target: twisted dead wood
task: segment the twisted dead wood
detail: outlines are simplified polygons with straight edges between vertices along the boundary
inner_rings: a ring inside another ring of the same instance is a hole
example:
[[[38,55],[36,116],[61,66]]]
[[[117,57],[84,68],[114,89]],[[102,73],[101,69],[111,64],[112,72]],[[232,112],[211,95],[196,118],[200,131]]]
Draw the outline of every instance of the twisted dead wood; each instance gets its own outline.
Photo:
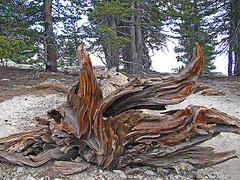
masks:
[[[2,160],[16,164],[23,164],[35,167],[45,163],[50,160],[60,160],[73,158],[80,155],[87,161],[95,163],[104,168],[122,168],[129,164],[142,164],[167,168],[173,167],[175,163],[180,162],[188,163],[196,168],[200,168],[216,164],[231,158],[236,157],[234,151],[219,153],[214,153],[212,148],[197,146],[201,143],[213,137],[221,132],[227,132],[240,133],[240,122],[237,118],[230,116],[215,109],[210,109],[203,107],[191,105],[184,109],[178,110],[165,111],[165,106],[178,103],[182,101],[194,91],[194,83],[200,75],[202,71],[204,63],[202,52],[200,46],[196,44],[192,59],[184,70],[173,76],[164,79],[158,78],[150,78],[146,79],[134,78],[126,84],[118,88],[104,98],[94,75],[89,55],[85,52],[82,44],[78,50],[78,58],[80,67],[79,78],[79,83],[73,87],[69,95],[66,103],[56,109],[49,111],[50,119],[45,120],[49,125],[40,130],[14,134],[0,139],[0,156]],[[66,168],[70,164],[69,170],[75,166],[71,163],[65,163],[61,161],[54,164],[66,174],[72,173]],[[160,112],[158,115],[148,114],[142,109],[154,109]],[[77,166],[78,170],[72,172],[78,172],[81,168]]]

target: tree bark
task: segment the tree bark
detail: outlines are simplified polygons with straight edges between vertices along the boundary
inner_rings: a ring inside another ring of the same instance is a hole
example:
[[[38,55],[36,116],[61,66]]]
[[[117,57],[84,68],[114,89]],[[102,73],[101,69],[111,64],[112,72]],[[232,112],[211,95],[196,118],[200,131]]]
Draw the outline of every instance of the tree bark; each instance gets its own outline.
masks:
[[[111,63],[107,63],[109,69],[115,67],[117,68],[118,71],[119,65],[119,52],[118,48],[119,49],[117,45],[113,43],[110,43],[109,46],[110,62]],[[113,32],[113,35],[117,37],[116,26],[116,22],[115,15],[111,14],[109,14],[108,21],[109,27],[111,27]]]
[[[174,168],[177,163],[186,163],[196,168],[203,168],[236,157],[235,151],[216,153],[211,148],[198,146],[201,143],[217,135],[221,132],[227,132],[240,133],[240,120],[214,109],[209,109],[204,107],[191,105],[181,110],[176,110],[164,111],[166,105],[176,104],[184,100],[194,89],[194,83],[200,75],[203,68],[204,62],[200,46],[196,44],[192,59],[186,68],[174,76],[163,78],[158,77],[145,79],[135,78],[130,81],[126,84],[116,89],[110,94],[104,98],[94,75],[93,70],[89,56],[84,50],[82,44],[78,49],[78,58],[80,67],[79,78],[79,83],[73,87],[68,96],[67,102],[61,106],[48,112],[50,119],[40,119],[43,124],[49,123],[49,125],[39,130],[21,133],[17,133],[0,139],[0,160],[22,165],[24,164],[35,167],[43,164],[51,160],[61,160],[61,162],[55,164],[56,168],[64,174],[69,174],[69,168],[74,172],[78,172],[87,166],[81,167],[77,166],[75,171],[73,163],[64,163],[62,159],[70,159],[80,155],[88,162],[96,163],[103,168],[122,168],[130,164],[141,164],[155,167],[168,168]],[[144,109],[152,109],[159,110],[157,114],[150,114]]]
[[[137,25],[136,28],[136,47],[137,57],[136,61],[137,59],[137,64],[143,64],[141,65],[144,66],[143,57],[143,46],[142,31],[140,24],[140,11],[141,11],[139,7],[139,3],[140,2],[136,1],[136,11],[137,9],[136,20]],[[143,67],[142,68],[141,66],[139,70],[143,69]],[[146,70],[147,68],[148,67],[144,67]]]
[[[44,8],[45,16],[45,29],[46,41],[44,45],[45,45],[45,53],[44,51],[46,58],[47,62],[46,63],[46,69],[47,71],[51,71],[56,72],[57,70],[57,62],[56,58],[57,58],[56,54],[56,50],[55,46],[53,30],[52,21],[52,12],[51,14],[52,6],[52,0],[46,0],[44,1],[45,5],[45,10]]]
[[[136,23],[135,19],[135,15],[133,14],[132,14],[130,19],[131,23],[130,28],[130,38],[131,42],[129,50],[129,73],[131,74],[135,74],[139,73],[139,71],[143,69],[141,59],[139,59],[137,51],[137,46],[136,42],[137,38],[136,36],[137,32],[136,31],[136,27],[135,27],[134,23]],[[132,2],[131,5],[131,9],[134,10],[135,8],[135,2]],[[138,32],[139,33],[140,33],[139,31]],[[141,34],[138,34],[139,35]]]
[[[231,38],[231,34],[229,38],[230,39],[229,42],[228,59],[228,76],[232,76],[233,72],[232,74],[233,61],[233,57],[232,56],[233,52]]]

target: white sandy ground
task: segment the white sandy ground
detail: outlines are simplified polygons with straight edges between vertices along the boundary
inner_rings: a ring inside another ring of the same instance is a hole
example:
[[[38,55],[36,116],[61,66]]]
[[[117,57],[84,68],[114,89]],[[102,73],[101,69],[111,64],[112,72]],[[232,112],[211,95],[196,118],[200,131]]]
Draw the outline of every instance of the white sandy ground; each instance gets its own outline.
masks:
[[[26,95],[18,96],[16,96],[9,100],[0,103],[0,137],[6,136],[13,133],[23,131],[24,127],[31,127],[35,128],[35,124],[33,118],[37,116],[43,117],[42,116],[46,115],[47,111],[58,106],[67,99],[63,96],[55,94],[49,94],[45,96]]]
[[[32,95],[16,96],[10,100],[5,101],[0,103],[0,137],[6,136],[12,133],[23,131],[25,127],[31,127],[35,128],[35,124],[33,118],[37,116],[44,116],[49,109],[54,108],[58,106],[67,99],[66,97],[56,94],[52,94],[44,96],[36,96]],[[184,108],[191,104],[204,106],[209,108],[213,107],[230,115],[237,116],[240,120],[240,111],[239,96],[229,94],[224,96],[204,96],[199,93],[190,96],[183,102],[177,105],[167,107],[173,109]],[[197,172],[203,175],[202,177],[207,177],[210,179],[218,179],[235,180],[240,179],[240,159],[232,159],[228,161],[218,165],[200,170]],[[239,157],[240,157],[240,135],[237,135],[229,133],[221,133],[220,135],[204,143],[203,145],[210,146],[215,148],[217,152],[221,151],[236,150]]]

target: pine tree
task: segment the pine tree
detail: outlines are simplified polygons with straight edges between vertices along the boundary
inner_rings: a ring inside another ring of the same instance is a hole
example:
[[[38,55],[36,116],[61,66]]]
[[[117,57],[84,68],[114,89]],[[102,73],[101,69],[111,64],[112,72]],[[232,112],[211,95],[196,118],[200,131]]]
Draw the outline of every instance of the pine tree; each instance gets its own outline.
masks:
[[[193,0],[190,1],[186,0],[181,0],[172,4],[171,9],[173,13],[172,15],[174,20],[174,27],[171,29],[178,35],[174,36],[179,40],[179,45],[175,47],[175,52],[178,53],[177,60],[182,61],[185,65],[189,62],[191,55],[192,50],[195,45],[195,42],[198,42],[201,46],[203,51],[205,62],[205,66],[204,68],[206,71],[215,69],[213,61],[218,53],[215,49],[217,44],[216,35],[213,30],[212,32],[210,17],[214,12],[214,8],[212,6],[213,3],[211,1]]]
[[[227,52],[228,54],[228,75],[231,76],[233,75],[240,76],[240,1],[234,0],[228,0],[226,1],[220,0],[215,2],[215,7],[218,11],[218,12],[214,17],[214,26],[217,36],[218,34],[220,39],[221,37],[220,43],[222,52]]]
[[[84,2],[78,1],[68,1],[62,9],[65,11],[61,13],[65,15],[59,21],[63,24],[63,28],[57,36],[58,46],[58,53],[59,61],[64,65],[70,66],[78,64],[77,63],[76,50],[79,45],[83,40],[83,34],[81,26],[80,28],[80,23],[82,19],[82,14],[86,11],[85,8],[87,6]]]
[[[36,53],[37,49],[35,45],[38,34],[37,31],[31,28],[34,24],[35,25],[41,15],[40,11],[41,12],[39,3],[35,3],[31,1],[29,2],[21,0],[12,1],[8,0],[4,0],[0,2],[0,24],[1,22],[0,31],[0,60],[6,59],[4,60],[10,59],[19,63],[21,63],[30,58]]]
[[[53,71],[57,71],[57,59],[60,54],[61,50],[60,45],[58,45],[58,39],[56,32],[59,24],[64,24],[64,28],[65,27],[73,21],[77,19],[78,21],[83,11],[84,4],[80,1],[71,1],[49,0],[30,0],[32,1],[19,0],[13,1],[5,0],[0,2],[1,3],[0,10],[0,22],[4,25],[0,27],[0,41],[1,45],[0,49],[1,55],[1,59],[6,58],[11,59],[15,59],[15,61],[20,62],[24,54],[28,58],[35,55],[37,51],[41,58],[39,61],[43,60],[46,66],[46,70]],[[68,37],[70,33],[69,31],[65,36],[62,34],[61,38],[65,38],[64,44],[72,38]],[[6,49],[10,44],[12,49]],[[4,46],[3,42],[8,42]],[[76,42],[80,39],[75,39]],[[75,51],[76,49],[72,50]]]
[[[151,60],[149,54],[149,49],[157,49],[165,44],[166,37],[161,31],[163,27],[163,21],[165,17],[161,10],[163,3],[156,1],[145,1],[139,0],[137,1],[94,1],[93,8],[89,13],[89,20],[91,23],[86,30],[88,31],[89,37],[95,38],[95,41],[92,41],[92,45],[98,50],[101,50],[104,54],[106,59],[106,63],[109,68],[123,64],[129,73],[137,73],[143,69],[149,69],[151,65]]]

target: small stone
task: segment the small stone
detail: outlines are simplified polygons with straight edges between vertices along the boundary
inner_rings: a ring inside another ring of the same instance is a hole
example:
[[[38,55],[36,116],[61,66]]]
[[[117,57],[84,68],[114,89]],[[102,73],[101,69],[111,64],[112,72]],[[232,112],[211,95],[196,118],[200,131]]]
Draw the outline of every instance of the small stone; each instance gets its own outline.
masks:
[[[127,175],[124,173],[119,175],[121,176],[120,177],[124,179],[127,179]]]
[[[119,170],[113,170],[113,172],[119,174],[123,173],[123,171]]]
[[[80,162],[84,159],[83,158],[79,156],[75,159],[75,162],[79,163]]]
[[[104,172],[101,170],[99,170],[99,173],[102,174]]]
[[[154,180],[163,180],[163,178],[159,178],[159,177]]]
[[[2,79],[2,81],[8,81],[9,83],[10,79]]]
[[[44,177],[40,177],[42,178],[39,178],[39,180],[44,180]]]
[[[113,172],[119,174],[120,177],[126,179],[127,177],[125,173],[123,171],[119,170],[113,170]]]
[[[64,179],[56,178],[53,180],[62,180]]]
[[[93,177],[88,177],[87,180],[95,180],[95,178]]]
[[[185,163],[180,163],[178,169],[181,170],[185,171],[187,166],[187,164]]]
[[[53,79],[47,79],[43,81],[46,82],[53,82],[54,81],[59,82],[59,80]]]
[[[148,170],[143,173],[146,175],[151,176],[155,176],[158,175],[154,172],[150,170]]]
[[[31,175],[28,175],[26,179],[27,180],[37,180],[33,177],[31,177]]]
[[[208,178],[212,179],[216,179],[217,177],[217,176],[213,174],[209,174],[208,176],[207,174]]]
[[[22,173],[24,168],[22,167],[18,167],[17,169],[17,173]]]
[[[142,169],[138,168],[126,168],[124,172],[126,172],[124,173],[129,175],[141,173],[144,171]]]
[[[181,178],[177,175],[175,175],[174,178],[176,180],[177,180]]]

